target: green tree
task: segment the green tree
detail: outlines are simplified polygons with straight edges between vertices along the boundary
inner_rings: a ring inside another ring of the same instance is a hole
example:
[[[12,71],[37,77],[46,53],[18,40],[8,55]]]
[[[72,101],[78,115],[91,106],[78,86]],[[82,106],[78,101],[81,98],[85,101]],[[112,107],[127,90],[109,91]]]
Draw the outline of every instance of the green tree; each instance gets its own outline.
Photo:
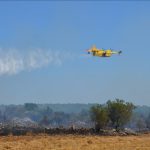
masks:
[[[100,131],[99,130],[104,128],[104,126],[105,128],[109,120],[107,108],[101,105],[97,105],[99,104],[92,106],[90,111],[91,113],[91,118],[93,122],[94,120],[95,126],[96,131]]]
[[[34,103],[25,103],[24,105],[25,109],[29,111],[33,111],[38,108],[38,105]]]
[[[117,99],[113,101],[110,101],[110,99],[107,103],[108,114],[111,121],[113,128],[114,126],[116,130],[121,129],[119,128],[123,128],[123,127],[130,119],[132,115],[133,110],[135,107],[132,103],[124,102],[124,100]]]

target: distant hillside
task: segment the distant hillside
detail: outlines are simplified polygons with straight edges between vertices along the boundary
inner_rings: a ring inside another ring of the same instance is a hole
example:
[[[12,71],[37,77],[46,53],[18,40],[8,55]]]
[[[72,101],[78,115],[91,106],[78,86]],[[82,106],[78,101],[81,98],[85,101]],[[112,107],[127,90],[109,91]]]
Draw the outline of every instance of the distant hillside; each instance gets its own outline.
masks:
[[[40,104],[39,107],[44,108],[48,107],[52,109],[52,110],[57,112],[58,111],[66,113],[78,113],[82,111],[83,110],[89,110],[92,105],[95,105],[93,104],[84,104],[77,103],[73,104]]]
[[[89,110],[91,106],[95,105],[95,103],[86,104],[78,103],[70,103],[68,104],[36,104],[38,109],[40,110],[45,109],[48,107],[54,111],[55,112],[73,113],[78,113],[82,111],[83,110],[87,111]],[[147,116],[150,112],[150,106],[136,106],[136,109],[134,111],[135,113],[139,113],[145,116]],[[12,109],[19,109],[19,110],[24,108],[24,105],[0,105],[0,110],[2,110],[2,111],[6,109],[4,108],[9,108],[9,110]],[[28,104],[30,104],[29,102]]]
[[[134,111],[134,112],[144,116],[147,117],[148,117],[148,116],[150,113],[150,106],[137,106],[137,107]]]

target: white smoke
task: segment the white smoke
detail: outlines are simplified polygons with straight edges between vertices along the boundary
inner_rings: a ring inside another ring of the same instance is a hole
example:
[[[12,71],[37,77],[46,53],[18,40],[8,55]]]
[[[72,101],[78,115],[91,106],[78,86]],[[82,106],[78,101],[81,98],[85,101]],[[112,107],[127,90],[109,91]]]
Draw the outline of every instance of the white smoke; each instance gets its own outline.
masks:
[[[33,50],[31,50],[25,53],[24,51],[24,53],[14,49],[4,50],[5,49],[0,49],[0,75],[11,75],[16,74],[22,71],[28,71],[46,66],[51,64],[56,65],[61,65],[64,60],[69,57],[70,57],[68,53],[64,54],[63,52],[46,50],[39,49]]]

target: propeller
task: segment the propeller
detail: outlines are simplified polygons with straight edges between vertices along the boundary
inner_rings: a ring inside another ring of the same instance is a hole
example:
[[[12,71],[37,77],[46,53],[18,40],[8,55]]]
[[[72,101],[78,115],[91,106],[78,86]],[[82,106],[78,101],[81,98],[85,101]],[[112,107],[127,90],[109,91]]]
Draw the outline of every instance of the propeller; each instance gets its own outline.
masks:
[[[122,52],[123,51],[119,51],[118,54],[121,54]]]

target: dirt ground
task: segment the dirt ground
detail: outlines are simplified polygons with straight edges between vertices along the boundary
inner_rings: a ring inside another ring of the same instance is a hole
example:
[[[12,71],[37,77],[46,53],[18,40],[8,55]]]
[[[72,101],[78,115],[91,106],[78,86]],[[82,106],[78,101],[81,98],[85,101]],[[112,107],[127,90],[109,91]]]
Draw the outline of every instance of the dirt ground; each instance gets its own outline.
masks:
[[[150,150],[150,134],[146,135],[134,136],[85,136],[77,135],[79,136],[73,135],[58,135],[54,136],[42,135],[31,136],[33,135],[25,136],[12,136],[0,137],[0,150],[50,150]]]

